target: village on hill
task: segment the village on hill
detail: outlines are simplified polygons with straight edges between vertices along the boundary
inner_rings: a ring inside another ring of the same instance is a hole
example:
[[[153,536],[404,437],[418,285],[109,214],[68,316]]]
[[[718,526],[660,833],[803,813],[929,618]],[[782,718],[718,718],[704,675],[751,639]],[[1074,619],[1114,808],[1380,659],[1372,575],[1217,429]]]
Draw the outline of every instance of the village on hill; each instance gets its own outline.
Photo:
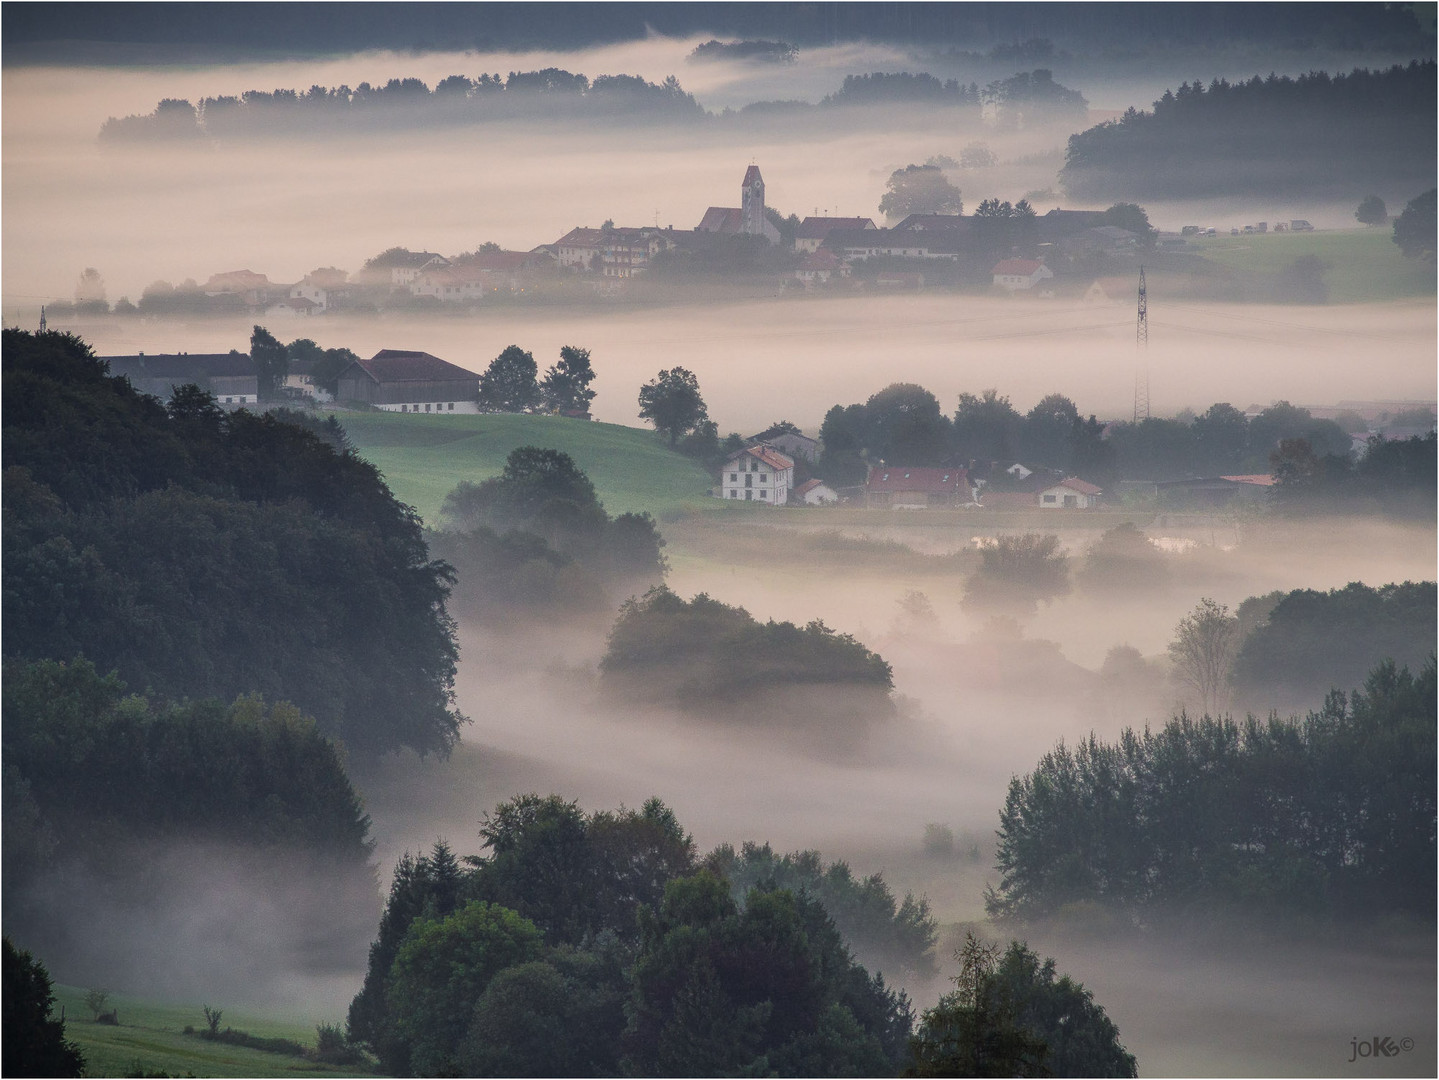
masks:
[[[984,199],[971,214],[930,210],[963,207],[939,165],[914,166],[895,172],[884,204],[890,218],[782,215],[766,203],[762,170],[753,163],[743,172],[738,206],[710,206],[692,227],[615,225],[575,226],[556,238],[520,252],[487,242],[475,250],[451,255],[396,246],[375,255],[354,273],[332,266],[315,268],[295,282],[278,282],[250,268],[218,272],[202,283],[156,281],[134,303],[125,297],[108,305],[97,272],[87,271],[73,303],[50,304],[50,314],[174,316],[241,315],[268,320],[339,313],[462,311],[497,302],[587,302],[624,298],[639,289],[715,288],[724,281],[767,295],[824,291],[949,291],[978,294],[1118,300],[1130,297],[1140,259],[1185,273],[1205,236],[1157,233],[1140,207],[1122,203],[1105,210],[1054,209],[1039,215],[1028,204]]]

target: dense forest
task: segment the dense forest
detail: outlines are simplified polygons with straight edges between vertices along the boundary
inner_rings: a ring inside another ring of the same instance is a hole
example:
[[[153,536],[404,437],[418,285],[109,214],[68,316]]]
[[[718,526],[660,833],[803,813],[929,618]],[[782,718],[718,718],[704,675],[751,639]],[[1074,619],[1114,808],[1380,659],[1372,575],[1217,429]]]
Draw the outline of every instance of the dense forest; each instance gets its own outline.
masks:
[[[418,858],[407,855],[398,864],[363,988],[350,1007],[348,1037],[373,1051],[390,1075],[561,1076],[896,1075],[908,1067],[935,1076],[933,1043],[910,1040],[914,1017],[909,999],[855,961],[846,921],[871,940],[908,940],[926,960],[934,926],[911,899],[897,910],[881,878],[855,883],[842,863],[825,869],[817,852],[776,859],[767,847],[722,848],[703,860],[670,809],[653,798],[639,811],[587,812],[558,796],[513,798],[485,816],[479,832],[488,854],[460,859],[443,843]],[[1092,996],[1016,942],[1008,950],[1020,965],[970,964],[960,976],[981,998],[950,1002],[947,1011],[925,1014],[923,1032],[945,1031],[941,1047],[986,1057],[996,1036],[1023,1046],[1034,1068],[1057,1067],[1059,1075],[1134,1075],[1134,1061]]]
[[[1125,731],[1116,744],[1090,737],[1071,748],[1062,743],[1029,774],[1013,779],[1001,816],[997,859],[1002,881],[985,902],[992,917],[1023,922],[1047,916],[1109,918],[1125,925],[1211,925],[1241,919],[1293,926],[1394,913],[1429,920],[1435,903],[1435,830],[1436,681],[1432,656],[1417,675],[1386,660],[1350,695],[1334,690],[1320,710],[1295,720],[1179,716],[1157,731]]]
[[[138,393],[124,380],[111,378],[86,344],[69,334],[4,331],[4,601],[6,658],[68,660],[79,656],[164,700],[262,695],[270,701],[290,701],[353,751],[380,752],[405,747],[444,754],[455,742],[462,719],[452,701],[457,648],[445,607],[452,571],[429,557],[418,516],[395,500],[373,466],[314,433],[271,415],[223,411],[195,388],[181,388],[167,405]]]
[[[1294,78],[1272,74],[1234,83],[1224,80],[1185,82],[1156,101],[1151,112],[1130,108],[1119,118],[1071,136],[1060,180],[1070,196],[1083,199],[1166,199],[1251,193],[1322,194],[1347,195],[1378,182],[1412,184],[1415,190],[1431,185],[1436,151],[1436,64],[1415,62],[1382,70],[1357,69],[1347,74],[1308,73]]]

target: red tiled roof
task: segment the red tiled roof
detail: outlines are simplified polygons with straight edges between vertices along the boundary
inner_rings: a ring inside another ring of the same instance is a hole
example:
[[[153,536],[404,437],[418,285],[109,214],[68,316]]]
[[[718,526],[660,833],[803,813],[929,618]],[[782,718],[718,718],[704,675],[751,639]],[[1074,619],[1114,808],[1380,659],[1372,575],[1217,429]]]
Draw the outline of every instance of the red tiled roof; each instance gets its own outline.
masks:
[[[819,479],[812,479],[796,487],[793,492],[794,496],[801,497],[818,487],[822,485],[823,481]]]
[[[870,467],[866,486],[868,492],[915,492],[953,494],[967,494],[969,490],[967,471],[963,468],[903,467]]]
[[[573,229],[556,242],[556,246],[588,248],[597,248],[601,244],[604,234],[601,229],[578,227]]]
[[[373,358],[356,360],[355,364],[377,382],[391,382],[466,380],[479,380],[477,374],[424,352],[386,349],[377,352]]]
[[[764,444],[747,448],[732,455],[727,459],[726,468],[731,463],[746,455],[753,456],[776,470],[781,470],[792,468],[794,464],[792,459],[769,446]]]
[[[1045,264],[1037,260],[1017,259],[1005,259],[996,264],[991,271],[991,275],[1018,275],[1027,277],[1032,275]]]

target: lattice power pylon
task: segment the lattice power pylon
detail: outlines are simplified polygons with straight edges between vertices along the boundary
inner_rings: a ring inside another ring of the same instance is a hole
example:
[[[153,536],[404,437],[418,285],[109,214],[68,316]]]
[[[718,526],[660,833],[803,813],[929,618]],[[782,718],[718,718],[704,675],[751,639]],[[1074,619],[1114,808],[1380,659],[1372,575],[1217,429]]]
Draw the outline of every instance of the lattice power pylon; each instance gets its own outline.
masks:
[[[1136,336],[1137,347],[1141,353],[1139,366],[1135,378],[1134,412],[1133,419],[1136,424],[1150,415],[1149,394],[1149,379],[1147,359],[1148,330],[1147,315],[1147,292],[1144,270],[1141,265],[1139,272]]]

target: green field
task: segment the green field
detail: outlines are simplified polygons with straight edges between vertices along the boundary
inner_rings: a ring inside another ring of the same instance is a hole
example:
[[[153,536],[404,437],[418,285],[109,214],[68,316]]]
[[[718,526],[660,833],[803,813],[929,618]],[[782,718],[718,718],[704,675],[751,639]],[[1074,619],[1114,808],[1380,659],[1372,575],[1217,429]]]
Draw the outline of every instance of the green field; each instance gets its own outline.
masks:
[[[185,1005],[162,1004],[112,993],[107,1006],[116,1010],[119,1025],[95,1024],[84,1002],[85,988],[54,984],[56,1010],[64,1006],[67,1038],[78,1045],[86,1057],[87,1075],[117,1077],[136,1074],[137,1066],[148,1072],[163,1072],[174,1076],[221,1077],[275,1077],[308,1075],[361,1076],[373,1075],[358,1069],[333,1067],[302,1058],[202,1040],[197,1036],[183,1034],[187,1025],[203,1031],[206,1022],[201,1002]],[[313,1023],[277,1021],[225,1007],[220,1025],[261,1037],[291,1039],[311,1048],[316,1044],[316,1030]]]
[[[1331,303],[1356,303],[1435,296],[1436,271],[1422,260],[1405,258],[1392,240],[1391,227],[1365,229],[1219,236],[1190,240],[1193,247],[1207,260],[1237,270],[1279,275],[1300,256],[1316,255],[1330,265],[1324,275]]]
[[[589,476],[609,514],[646,511],[658,517],[704,506],[712,479],[697,462],[669,450],[661,438],[649,430],[558,417],[497,414],[454,416],[421,416],[374,412],[337,414],[359,454],[379,468],[398,499],[415,507],[427,522],[433,522],[446,494],[461,481],[477,482],[500,473],[511,450],[527,445],[563,451]]]

